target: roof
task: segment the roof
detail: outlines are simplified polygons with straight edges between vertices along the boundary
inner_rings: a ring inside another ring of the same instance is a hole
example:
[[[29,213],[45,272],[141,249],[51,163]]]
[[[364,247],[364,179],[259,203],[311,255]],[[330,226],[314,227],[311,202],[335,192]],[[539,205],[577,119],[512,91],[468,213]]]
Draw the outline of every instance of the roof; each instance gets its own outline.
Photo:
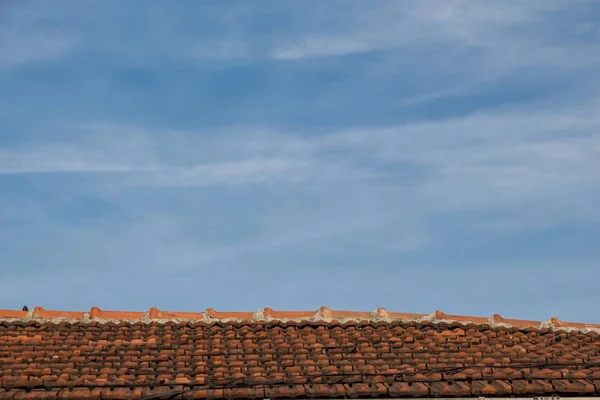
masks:
[[[381,309],[370,312],[336,311],[323,307],[315,312],[285,312],[266,309],[253,313],[228,313],[209,310],[201,313],[167,312],[153,308],[146,312],[105,311],[95,307],[88,312],[53,311],[37,307],[30,311],[0,310],[0,398],[79,398],[91,399],[210,398],[415,397],[573,395],[600,395],[600,325],[562,322],[556,319],[537,321],[505,319],[497,315],[488,318],[447,315],[440,311],[429,314],[394,313]]]

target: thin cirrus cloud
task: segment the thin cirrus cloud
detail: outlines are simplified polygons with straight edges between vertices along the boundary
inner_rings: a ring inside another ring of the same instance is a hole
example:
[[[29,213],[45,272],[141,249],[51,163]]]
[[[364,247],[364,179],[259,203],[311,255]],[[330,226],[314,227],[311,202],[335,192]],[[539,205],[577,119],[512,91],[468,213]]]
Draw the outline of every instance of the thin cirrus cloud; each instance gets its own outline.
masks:
[[[311,6],[265,0],[262,4],[241,2],[140,7],[136,3],[106,2],[94,5],[68,1],[4,7],[0,32],[0,84],[8,95],[0,97],[0,246],[2,275],[0,307],[19,308],[24,303],[66,309],[102,308],[196,310],[210,307],[235,310],[264,308],[311,309],[327,303],[330,307],[368,310],[383,306],[397,311],[424,312],[439,309],[453,313],[545,319],[549,317],[595,322],[600,316],[585,312],[597,277],[600,189],[596,171],[600,170],[598,47],[600,11],[594,1],[524,1],[519,3],[378,1],[373,3],[311,2]]]
[[[274,49],[271,53],[271,58],[282,60],[295,60],[313,57],[328,56],[336,56],[367,52],[385,48],[385,46],[368,43],[367,40],[359,38],[350,38],[342,37],[336,38],[319,37],[315,38],[309,38],[303,39],[299,44],[289,45]]]
[[[48,36],[40,33],[26,33],[20,32],[16,33],[10,32],[8,33],[4,32],[0,38],[0,48],[4,49],[0,57],[0,67],[11,67],[13,68],[28,64],[37,63],[52,62],[60,59],[67,54],[77,46],[77,42],[74,38],[57,35]]]
[[[192,132],[179,133],[177,145],[168,151],[158,149],[164,145],[169,146],[168,133],[154,132],[109,126],[102,128],[112,131],[105,149],[100,149],[97,140],[94,146],[56,146],[44,149],[7,152],[0,155],[0,174],[72,173],[102,173],[135,174],[136,178],[127,182],[134,185],[195,186],[241,185],[287,183],[291,184],[388,180],[402,176],[402,168],[408,166],[428,172],[425,176],[406,185],[423,190],[440,190],[447,187],[465,187],[459,191],[448,190],[444,197],[448,204],[457,203],[470,204],[469,198],[463,195],[471,190],[481,204],[516,199],[526,200],[577,187],[597,188],[594,170],[598,168],[600,139],[596,133],[600,123],[592,110],[585,109],[561,114],[524,114],[509,112],[476,115],[433,123],[423,122],[372,130],[344,131],[311,137],[296,133],[262,132],[256,130],[245,133],[221,134],[208,142]],[[197,148],[192,157],[183,163],[170,159],[168,154],[179,154],[180,147]],[[130,140],[129,151],[124,152],[112,144],[115,138],[130,133]],[[152,146],[152,137],[162,137],[159,145]],[[510,129],[519,125],[517,132]]]

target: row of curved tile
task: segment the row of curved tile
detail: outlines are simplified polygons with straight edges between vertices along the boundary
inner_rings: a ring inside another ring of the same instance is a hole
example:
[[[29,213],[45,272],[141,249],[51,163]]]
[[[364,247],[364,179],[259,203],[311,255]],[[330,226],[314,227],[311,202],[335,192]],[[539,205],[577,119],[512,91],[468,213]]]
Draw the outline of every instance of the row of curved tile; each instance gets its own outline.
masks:
[[[288,321],[388,321],[397,320],[418,322],[423,321],[452,322],[543,328],[542,327],[572,329],[600,329],[600,324],[592,324],[565,322],[555,318],[545,321],[535,321],[504,318],[497,314],[490,317],[478,317],[447,314],[439,310],[429,314],[388,312],[384,307],[371,312],[364,312],[332,310],[324,306],[315,311],[277,311],[270,308],[266,308],[255,312],[220,312],[210,308],[203,312],[173,312],[151,308],[145,312],[115,311],[103,310],[98,307],[93,307],[87,312],[48,310],[38,306],[31,310],[0,310],[0,319],[90,321],[96,320],[101,321],[149,321],[153,320],[192,321],[271,321],[275,320]]]

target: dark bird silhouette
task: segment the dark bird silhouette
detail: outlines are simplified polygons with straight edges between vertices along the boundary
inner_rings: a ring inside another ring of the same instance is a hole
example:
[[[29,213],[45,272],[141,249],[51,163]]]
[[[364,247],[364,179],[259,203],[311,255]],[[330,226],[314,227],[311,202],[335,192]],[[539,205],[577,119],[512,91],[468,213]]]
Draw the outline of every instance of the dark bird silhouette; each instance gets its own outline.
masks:
[[[27,306],[25,304],[22,309],[22,311],[28,311],[29,310]]]

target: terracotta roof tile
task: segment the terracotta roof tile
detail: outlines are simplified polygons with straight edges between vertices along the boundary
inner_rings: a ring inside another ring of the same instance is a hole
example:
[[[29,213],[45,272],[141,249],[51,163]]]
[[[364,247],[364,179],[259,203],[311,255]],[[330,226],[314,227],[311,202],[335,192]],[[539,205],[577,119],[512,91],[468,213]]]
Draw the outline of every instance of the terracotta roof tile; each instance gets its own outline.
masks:
[[[197,313],[164,311],[153,308],[145,312],[108,311],[95,307],[87,312],[57,311],[36,307],[30,311],[0,310],[0,398],[31,398],[118,399],[165,398],[176,394],[185,399],[201,398],[398,397],[577,395],[600,395],[600,325],[562,322],[556,319],[533,321],[506,319],[496,315],[488,318],[451,315],[438,311],[428,314],[393,313],[381,308],[372,312],[344,312],[323,307],[316,311],[276,311],[269,308],[255,312],[219,312],[212,309]]]

